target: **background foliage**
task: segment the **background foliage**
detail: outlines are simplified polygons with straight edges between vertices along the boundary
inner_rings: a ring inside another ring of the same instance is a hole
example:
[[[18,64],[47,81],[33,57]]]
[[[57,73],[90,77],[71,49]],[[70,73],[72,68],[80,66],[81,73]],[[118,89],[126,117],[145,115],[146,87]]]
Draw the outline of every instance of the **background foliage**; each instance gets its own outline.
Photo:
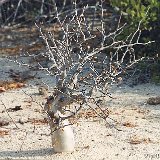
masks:
[[[141,41],[145,42],[149,40],[153,40],[156,42],[146,47],[136,47],[136,55],[140,57],[144,56],[149,57],[154,59],[154,66],[156,65],[159,66],[160,62],[160,56],[159,58],[160,50],[160,0],[120,0],[122,1],[116,0],[105,0],[104,3],[105,7],[114,8],[117,13],[122,15],[122,22],[127,22],[128,26],[123,33],[119,36],[123,36],[124,38],[136,29],[139,22],[141,21],[141,28],[140,28],[142,32]],[[73,8],[72,4],[74,0],[0,0],[0,27],[7,26],[19,25],[28,24],[34,24],[35,20],[37,22],[54,23],[56,22],[55,15],[55,5],[56,5],[60,14],[66,13],[70,12]],[[94,6],[101,2],[101,0],[77,0],[77,6],[82,7],[86,5]],[[157,81],[158,76],[160,80],[160,75],[159,70],[155,69],[151,69],[152,75],[152,79]],[[143,65],[146,64],[146,66],[141,68],[146,68],[149,62],[150,66],[150,61],[138,66],[137,67],[145,66]],[[152,67],[150,68],[156,68]]]
[[[141,56],[150,57],[154,58],[154,61],[150,61],[144,62],[140,62],[140,63],[137,67],[142,70],[141,74],[141,76],[143,72],[146,75],[148,75],[150,71],[151,80],[156,83],[160,83],[160,70],[158,69],[160,65],[160,14],[160,1],[158,0],[120,0],[122,1],[114,0],[110,0],[111,5],[115,8],[115,10],[121,14],[122,14],[122,18],[129,24],[129,27],[127,28],[122,36],[126,37],[129,33],[136,29],[139,22],[141,21],[141,28],[142,34],[141,39],[144,43],[148,40],[152,40],[156,41],[148,47],[140,47],[142,48],[137,47],[137,56]]]
[[[160,41],[160,1],[158,0],[120,0],[122,1],[114,0],[110,0],[111,5],[122,15],[125,20],[129,25],[128,30],[126,30],[126,34],[124,36],[136,29],[140,21],[141,21],[141,26],[143,40],[146,41],[150,38],[150,39],[155,40],[158,44]]]
[[[156,23],[159,21],[160,15],[160,1],[158,0],[120,0],[122,1],[115,0],[111,0],[110,3],[115,7],[123,14],[127,21],[127,22],[132,24],[132,27],[135,27],[142,19],[142,23],[141,28],[142,30],[146,29],[148,30],[156,28],[158,24]]]

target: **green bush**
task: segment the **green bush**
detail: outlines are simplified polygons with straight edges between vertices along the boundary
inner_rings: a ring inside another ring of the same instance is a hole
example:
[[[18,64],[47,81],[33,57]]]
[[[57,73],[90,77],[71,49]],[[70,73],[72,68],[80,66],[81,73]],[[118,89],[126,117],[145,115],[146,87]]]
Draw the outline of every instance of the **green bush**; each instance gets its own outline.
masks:
[[[155,57],[156,54],[159,54],[160,46],[160,20],[160,1],[158,0],[120,0],[122,1],[116,0],[110,0],[110,4],[120,13],[122,14],[122,19],[128,24],[124,31],[120,36],[122,36],[119,38],[126,38],[130,33],[134,33],[140,21],[141,21],[140,30],[141,28],[141,36],[140,38],[141,42],[146,42],[150,40],[155,42],[150,45],[142,47],[138,47],[135,49],[137,58],[138,57],[143,57],[141,56],[150,57]],[[135,37],[135,41],[136,39],[138,37]]]
[[[135,28],[140,21],[142,21],[141,28],[143,30],[149,30],[154,28],[154,26],[150,23],[158,21],[159,16],[160,12],[160,1],[158,0],[120,0],[122,1],[116,0],[110,0],[111,5],[119,10],[126,19],[128,23],[129,23],[132,25],[132,29],[136,29]]]

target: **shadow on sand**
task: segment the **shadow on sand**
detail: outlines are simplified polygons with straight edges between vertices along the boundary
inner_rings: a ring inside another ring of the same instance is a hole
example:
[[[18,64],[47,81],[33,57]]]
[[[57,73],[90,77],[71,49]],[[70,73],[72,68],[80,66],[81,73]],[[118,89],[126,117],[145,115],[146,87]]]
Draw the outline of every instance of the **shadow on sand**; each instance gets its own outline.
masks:
[[[45,149],[41,148],[43,149],[32,150],[28,150],[22,151],[24,150],[20,151],[0,151],[0,159],[7,159],[5,158],[9,159],[12,158],[10,159],[14,158],[14,160],[17,158],[17,159],[22,158],[36,157],[47,156],[55,154],[53,150],[53,148],[43,148]]]

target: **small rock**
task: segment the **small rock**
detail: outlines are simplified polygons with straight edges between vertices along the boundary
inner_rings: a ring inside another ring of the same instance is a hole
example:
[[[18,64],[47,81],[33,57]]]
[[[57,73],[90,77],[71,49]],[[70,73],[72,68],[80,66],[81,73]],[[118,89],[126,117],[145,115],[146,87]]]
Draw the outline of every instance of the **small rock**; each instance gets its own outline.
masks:
[[[9,125],[9,121],[4,119],[0,118],[0,127]]]
[[[160,104],[160,96],[156,97],[152,97],[147,100],[147,104],[152,105],[156,105]]]
[[[44,86],[40,86],[38,89],[39,91],[39,95],[41,95],[46,96],[48,93],[48,88]]]
[[[18,123],[22,124],[23,126],[23,124],[28,122],[28,119],[24,118],[19,118]]]

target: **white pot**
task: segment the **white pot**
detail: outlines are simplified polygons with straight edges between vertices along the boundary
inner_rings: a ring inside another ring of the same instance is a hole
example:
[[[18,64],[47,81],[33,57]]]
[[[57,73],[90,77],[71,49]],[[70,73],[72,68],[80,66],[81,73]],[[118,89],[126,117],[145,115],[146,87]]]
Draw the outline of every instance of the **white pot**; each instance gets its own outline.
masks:
[[[62,121],[60,125],[56,126],[55,125],[52,129],[51,127],[52,134],[51,132],[52,145],[55,152],[73,152],[74,150],[74,148],[75,144],[73,131],[71,125],[69,125],[69,121],[67,120],[63,120],[65,121]],[[55,130],[56,127],[60,127],[59,129]]]

